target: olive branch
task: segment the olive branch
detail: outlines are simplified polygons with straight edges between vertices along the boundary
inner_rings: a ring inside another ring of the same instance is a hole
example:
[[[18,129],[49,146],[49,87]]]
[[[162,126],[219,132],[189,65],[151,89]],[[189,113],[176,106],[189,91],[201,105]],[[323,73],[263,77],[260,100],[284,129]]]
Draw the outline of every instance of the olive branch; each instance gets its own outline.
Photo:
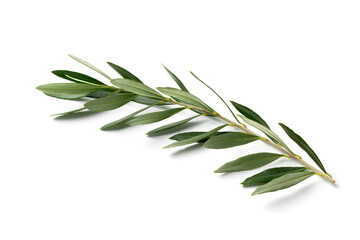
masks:
[[[239,114],[235,114],[230,107],[218,93],[193,73],[190,72],[195,78],[207,87],[224,103],[231,113],[234,119],[230,119],[217,112],[203,101],[190,92],[179,78],[164,66],[167,72],[180,88],[164,87],[152,88],[145,84],[137,77],[125,69],[112,63],[108,63],[122,78],[113,79],[93,65],[73,55],[68,56],[97,72],[110,81],[112,85],[108,85],[90,76],[73,71],[61,70],[51,71],[57,76],[72,82],[70,83],[51,83],[38,86],[37,89],[49,96],[61,99],[73,100],[82,98],[93,99],[86,102],[82,108],[54,115],[68,115],[83,111],[91,111],[96,112],[114,110],[132,101],[147,106],[122,118],[104,125],[101,129],[106,130],[120,129],[127,126],[149,124],[164,120],[187,109],[192,111],[196,114],[188,118],[153,129],[146,134],[152,136],[178,131],[178,126],[186,127],[186,123],[199,117],[218,118],[225,123],[211,130],[179,133],[169,138],[175,141],[163,148],[179,147],[191,144],[202,143],[205,148],[214,149],[221,149],[234,147],[247,144],[259,140],[277,149],[279,153],[261,152],[240,157],[223,165],[214,172],[221,173],[251,170],[264,166],[278,159],[283,157],[297,161],[305,167],[279,167],[267,169],[246,179],[241,183],[245,186],[258,186],[252,194],[253,195],[276,191],[290,187],[314,175],[318,175],[331,182],[335,182],[331,175],[326,171],[318,156],[302,138],[285,124],[279,123],[288,136],[301,148],[305,151],[318,167],[314,167],[292,151],[278,135],[271,130],[269,126],[259,115],[249,108],[234,101],[230,101]],[[177,106],[177,107],[149,113],[141,113],[155,106],[163,106],[161,105]],[[250,129],[247,125],[259,130],[264,136],[257,133]],[[231,131],[219,131],[226,127],[231,128]]]

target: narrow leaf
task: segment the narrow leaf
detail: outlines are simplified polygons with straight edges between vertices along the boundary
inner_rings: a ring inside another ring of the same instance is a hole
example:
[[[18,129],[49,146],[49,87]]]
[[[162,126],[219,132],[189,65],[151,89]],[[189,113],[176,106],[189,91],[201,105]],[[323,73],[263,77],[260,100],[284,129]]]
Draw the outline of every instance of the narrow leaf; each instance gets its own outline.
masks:
[[[37,89],[43,92],[47,95],[58,98],[65,99],[76,99],[87,96],[89,94],[96,91],[97,90],[101,89],[103,87],[96,86],[77,83],[49,83],[51,84],[46,84],[38,86]]]
[[[284,130],[291,139],[295,142],[310,156],[319,167],[320,169],[326,173],[327,173],[323,165],[320,160],[316,154],[305,141],[305,140],[292,130],[288,127],[285,125],[281,123],[278,124],[284,129]]]
[[[301,172],[305,171],[308,168],[304,167],[278,167],[276,168],[272,168],[265,170],[246,179],[245,180],[242,184],[247,187],[247,186],[251,186],[262,185],[269,182],[274,179],[290,173]]]
[[[177,141],[181,141],[196,136],[206,133],[207,132],[201,131],[195,131],[193,132],[185,132],[177,134],[169,138],[169,139]],[[197,142],[203,142],[207,141],[210,137],[216,136],[222,134],[229,133],[231,132],[226,131],[224,132],[216,132],[210,136],[206,138],[202,139],[199,141]]]
[[[237,117],[236,117],[234,113],[229,106],[221,96],[211,87],[203,81],[196,75],[192,72],[190,70],[190,72],[194,77],[208,88],[221,100],[231,113],[236,120],[237,122],[241,124]]]
[[[171,105],[171,103],[165,103],[167,102],[163,103],[159,102],[159,99],[156,99],[142,96],[139,96],[135,97],[133,101],[137,103],[138,103],[146,105],[151,105],[155,104],[160,105]]]
[[[50,115],[53,116],[63,116],[78,112],[82,111],[83,110],[87,108],[83,107],[81,108],[65,112],[54,114]]]
[[[117,65],[110,62],[107,62],[110,66],[111,67],[125,79],[130,79],[138,82],[142,82],[141,80],[131,73],[125,69]]]
[[[109,130],[120,129],[129,125],[125,124],[135,116],[140,113],[148,109],[153,106],[148,106],[146,107],[141,109],[120,119],[109,123],[101,127],[101,130],[105,130],[103,131]]]
[[[114,93],[115,90],[108,88],[103,88],[105,89],[101,89],[87,95],[87,97],[94,98],[102,98],[110,95],[110,94]]]
[[[207,138],[226,126],[228,126],[228,124],[223,124],[225,125],[222,125],[213,129],[208,132],[203,133],[190,138],[189,138],[179,141],[173,143],[164,147],[164,148],[168,148],[182,146],[198,142],[202,140]]]
[[[163,65],[163,66],[167,72],[177,84],[180,88],[182,90],[186,92],[189,92],[185,86],[179,78],[168,69]]]
[[[159,87],[158,90],[162,93],[179,100],[185,103],[207,110],[212,112],[213,110],[201,100],[197,97],[185,91],[173,88],[167,87]]]
[[[285,148],[291,153],[293,153],[279,136],[273,132],[273,131],[266,127],[242,115],[239,115],[246,123],[256,128],[261,131],[267,136],[275,143],[279,144]]]
[[[315,174],[314,173],[314,172],[308,170],[301,172],[291,173],[284,175],[278,178],[276,178],[269,182],[256,188],[252,195],[262,194],[262,193],[278,191],[293,186],[306,179]]]
[[[84,104],[85,107],[91,111],[106,111],[115,109],[120,107],[126,104],[136,97],[136,95],[132,93],[123,93],[119,94],[113,94],[109,96],[103,98],[99,98],[88,102]]]
[[[59,77],[60,77],[67,80],[79,83],[92,84],[101,85],[105,85],[105,84],[98,80],[87,75],[80,73],[71,71],[63,70],[54,70],[56,71],[52,71],[52,73]]]
[[[92,69],[105,77],[110,80],[112,79],[105,73],[93,65],[88,62],[77,57],[73,55],[71,55],[69,54],[70,57],[84,65]]]
[[[149,136],[151,136],[161,134],[175,128],[180,126],[188,122],[197,117],[202,116],[200,115],[196,115],[191,117],[172,123],[156,128],[152,130],[147,133],[145,133]]]
[[[127,91],[132,92],[139,95],[152,98],[158,99],[162,99],[166,98],[159,93],[146,85],[142,83],[127,79],[122,79],[118,78],[120,79],[115,79],[111,81],[111,83]]]
[[[235,108],[243,115],[249,119],[253,120],[253,121],[257,122],[262,125],[269,129],[271,129],[270,128],[266,122],[256,113],[252,110],[247,107],[233,101],[230,101]]]
[[[177,141],[180,141],[188,139],[193,137],[198,136],[207,132],[203,131],[194,131],[192,132],[185,132],[174,135],[169,138],[169,139]],[[210,138],[206,138],[207,141]]]
[[[250,170],[258,168],[268,164],[278,159],[279,158],[284,156],[284,155],[272,153],[262,152],[260,153],[256,153],[241,157],[233,161],[229,162],[225,164],[215,171],[217,173],[231,172],[240,171]]]
[[[233,133],[229,133],[223,134],[216,136],[211,137],[210,139],[205,142],[204,147],[212,149],[220,149],[233,147],[243,145],[254,141],[260,139],[260,137],[245,133],[239,132],[235,132]]]
[[[173,108],[167,110],[149,113],[145,114],[135,117],[128,122],[126,123],[129,125],[137,125],[148,124],[164,120],[185,109],[186,108]]]

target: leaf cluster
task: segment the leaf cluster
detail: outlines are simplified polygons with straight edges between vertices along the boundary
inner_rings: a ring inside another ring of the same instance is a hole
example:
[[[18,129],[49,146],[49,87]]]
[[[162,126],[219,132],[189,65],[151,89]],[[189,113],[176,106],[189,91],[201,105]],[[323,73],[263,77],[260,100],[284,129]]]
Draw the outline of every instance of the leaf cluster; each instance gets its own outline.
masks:
[[[73,59],[90,68],[110,81],[110,86],[95,78],[78,72],[66,70],[56,70],[51,73],[70,82],[64,83],[51,83],[38,86],[38,90],[51,97],[68,100],[83,99],[88,100],[81,108],[55,115],[64,115],[75,114],[82,111],[88,111],[97,112],[117,109],[131,102],[147,105],[126,116],[102,126],[100,130],[113,130],[136,125],[150,124],[161,121],[187,110],[193,111],[193,116],[158,127],[146,132],[149,137],[178,131],[187,127],[189,122],[201,117],[218,117],[227,123],[201,132],[181,132],[170,137],[173,142],[163,148],[179,147],[191,144],[200,144],[209,149],[223,149],[242,146],[259,140],[277,147],[282,153],[261,152],[239,157],[220,166],[214,173],[223,173],[247,171],[266,166],[281,158],[292,159],[300,159],[269,126],[259,115],[249,108],[234,101],[229,101],[239,114],[234,114],[229,105],[209,86],[192,73],[194,77],[215,93],[228,108],[234,117],[235,122],[223,117],[203,101],[192,93],[177,76],[164,66],[166,71],[179,87],[158,87],[154,89],[146,84],[129,71],[108,61],[109,66],[119,74],[121,78],[112,78],[101,70],[88,62],[74,56],[70,55]],[[257,186],[252,195],[276,191],[291,187],[315,174],[314,168],[285,166],[266,169],[242,181],[243,186]],[[285,132],[300,148],[304,150],[321,170],[323,174],[328,174],[319,158],[302,137],[285,125],[280,123]],[[145,112],[155,106],[162,107],[160,111]],[[245,124],[247,124],[264,135],[250,131]],[[231,128],[231,131],[219,131],[225,128]]]

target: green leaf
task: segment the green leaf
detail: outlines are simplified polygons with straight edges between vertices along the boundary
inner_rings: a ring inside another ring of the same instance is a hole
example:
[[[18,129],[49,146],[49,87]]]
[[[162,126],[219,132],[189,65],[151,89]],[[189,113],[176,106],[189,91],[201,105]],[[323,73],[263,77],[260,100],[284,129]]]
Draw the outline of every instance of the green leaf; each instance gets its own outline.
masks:
[[[78,112],[79,112],[86,109],[87,108],[84,107],[77,109],[61,113],[53,114],[50,116],[63,116]]]
[[[185,109],[186,108],[173,108],[167,110],[149,113],[145,114],[135,117],[126,123],[129,125],[137,125],[148,124],[156,122],[161,121],[168,118]]]
[[[164,99],[166,98],[159,93],[146,85],[142,83],[127,79],[115,79],[111,81],[112,84],[125,90],[143,96],[158,99]]]
[[[195,131],[191,132],[185,132],[177,134],[174,135],[169,138],[169,139],[177,141],[181,141],[187,139],[200,135],[206,133],[205,131]],[[206,140],[208,139],[207,137]]]
[[[290,173],[301,172],[305,171],[308,168],[304,167],[278,167],[276,168],[272,168],[265,170],[246,179],[245,180],[242,184],[247,187],[247,186],[251,186],[262,185],[269,182],[274,179]]]
[[[228,126],[228,124],[224,124],[209,131],[195,136],[190,138],[189,138],[179,141],[173,143],[164,147],[164,148],[168,148],[182,146],[198,142],[202,140],[207,138],[217,132],[221,129],[227,126]]]
[[[92,69],[105,77],[110,80],[112,79],[106,74],[102,71],[93,65],[88,62],[77,57],[73,55],[71,55],[69,54],[70,57],[82,64]]]
[[[207,132],[201,131],[195,131],[193,132],[185,132],[177,134],[169,138],[169,139],[177,141],[181,141],[196,136],[206,133]],[[202,139],[199,141],[197,142],[203,142],[207,141],[210,137],[216,136],[222,134],[229,133],[231,132],[226,131],[224,132],[216,132],[210,136],[206,138]]]
[[[230,101],[235,108],[243,115],[249,119],[250,119],[264,126],[269,129],[271,129],[270,128],[266,122],[256,113],[252,110],[247,107],[233,101]]]
[[[96,91],[102,88],[103,87],[96,86],[77,83],[49,83],[51,84],[46,84],[38,86],[37,89],[43,92],[47,95],[58,98],[65,99],[78,99],[86,96],[91,93]]]
[[[268,128],[242,115],[237,115],[239,116],[248,124],[256,128],[261,131],[267,136],[275,143],[279,144],[289,151],[291,153],[293,153],[287,146],[281,138],[271,130]]]
[[[163,103],[159,102],[159,99],[156,99],[142,96],[139,96],[135,97],[133,101],[137,103],[143,104],[146,105],[154,105],[152,104],[161,105],[171,105],[171,103],[165,103],[167,102]]]
[[[284,155],[272,153],[262,152],[260,153],[256,153],[241,157],[233,161],[229,162],[225,164],[215,171],[217,173],[231,172],[240,171],[250,170],[258,168],[268,164],[278,159],[279,158],[284,156]]]
[[[156,88],[162,93],[165,94],[181,101],[188,104],[213,112],[213,110],[201,100],[197,97],[185,91],[174,88],[166,87],[158,87],[160,88]]]
[[[314,172],[307,170],[306,171],[287,174],[278,178],[276,178],[269,182],[256,188],[252,195],[262,194],[262,193],[278,191],[293,186],[302,181],[308,178],[313,175],[314,175]]]
[[[223,134],[216,136],[211,137],[210,139],[205,142],[204,147],[212,149],[220,149],[233,147],[242,145],[247,144],[256,140],[261,139],[261,137],[252,135],[250,134],[239,132],[235,132],[233,133],[229,133]]]
[[[60,77],[67,80],[79,83],[91,84],[100,85],[105,85],[105,84],[98,80],[87,75],[80,73],[71,71],[63,70],[54,70],[56,71],[52,71],[52,73],[59,77]]]
[[[199,81],[208,88],[221,100],[231,113],[236,120],[237,122],[241,124],[240,122],[233,112],[229,106],[219,94],[211,87],[202,80],[196,75],[192,72],[190,71],[191,74]]]
[[[87,95],[87,97],[94,98],[102,98],[108,96],[113,93],[114,93],[115,90],[114,90],[110,88],[105,88],[107,89],[101,89]]]
[[[103,98],[99,98],[88,102],[84,104],[85,107],[91,111],[106,111],[115,109],[120,107],[126,104],[136,97],[136,95],[132,93],[121,93],[119,94],[113,94]]]
[[[281,123],[278,124],[284,129],[284,130],[291,139],[295,142],[310,156],[319,167],[320,169],[326,173],[327,173],[323,165],[320,160],[316,154],[304,140],[296,133],[288,127],[285,125]]]
[[[162,126],[154,129],[148,132],[147,135],[150,136],[161,134],[184,124],[197,117],[202,116],[200,115],[196,115],[191,117],[190,117],[179,121]]]
[[[120,119],[109,123],[101,127],[101,130],[105,130],[103,131],[110,130],[120,129],[129,125],[125,124],[135,116],[140,113],[152,107],[152,105],[150,106],[148,106],[137,111],[124,117]]]
[[[111,67],[125,79],[130,79],[138,82],[142,82],[141,80],[131,73],[125,69],[117,65],[110,62],[107,62],[110,66]]]
[[[179,78],[168,69],[163,65],[163,66],[167,72],[177,84],[180,88],[182,90],[186,92],[189,92],[185,86]]]

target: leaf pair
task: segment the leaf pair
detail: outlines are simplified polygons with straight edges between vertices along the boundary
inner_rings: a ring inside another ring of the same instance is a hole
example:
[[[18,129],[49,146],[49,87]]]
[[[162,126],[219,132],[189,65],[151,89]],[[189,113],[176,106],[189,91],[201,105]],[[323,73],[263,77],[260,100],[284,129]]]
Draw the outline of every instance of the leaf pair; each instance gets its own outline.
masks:
[[[167,110],[149,113],[138,116],[133,118],[126,123],[129,125],[139,125],[148,124],[156,122],[161,121],[170,117],[176,114],[185,109],[186,108],[173,108]]]
[[[57,76],[70,81],[78,83],[81,83],[93,85],[102,85],[107,86],[104,83],[94,78],[84,74],[72,71],[64,70],[56,70],[51,72]]]
[[[194,138],[200,139],[196,142],[205,142],[203,146],[210,149],[220,149],[229,148],[242,145],[247,144],[256,140],[260,139],[260,137],[240,132],[214,132],[209,135],[208,132],[186,132],[177,134],[169,138],[172,140],[182,141]],[[202,136],[206,136],[205,138]]]
[[[186,132],[180,133],[170,137],[169,139],[177,141],[181,141],[192,137],[200,135],[206,133],[205,131],[194,131],[192,132]],[[225,131],[223,132],[216,132],[208,137],[200,140],[200,141],[197,142],[204,142],[211,138],[211,137],[216,136],[221,134],[230,133],[229,131]]]
[[[255,190],[252,194],[253,195],[264,194],[262,193],[272,192],[288,188],[293,186],[310,177],[314,175],[314,172],[313,172],[309,170],[305,170],[305,171],[296,172],[283,175],[283,176],[276,178],[265,184],[260,186],[257,188]]]
[[[189,92],[188,90],[179,78],[173,73],[163,65],[163,66],[167,72],[172,78],[174,80],[181,90],[175,89],[179,91],[173,91],[171,96],[176,101],[184,103],[191,104],[191,103],[187,101],[190,99],[192,103],[198,104],[197,105],[198,107],[202,106],[213,112],[213,109],[212,109],[201,100]],[[190,109],[193,111],[197,113],[202,114],[203,112],[196,109]],[[168,88],[169,91],[174,90],[174,88]],[[168,94],[163,92],[164,94]]]
[[[172,129],[174,129],[185,124],[190,121],[202,115],[196,115],[191,117],[175,122],[159,127],[152,130],[145,134],[149,135],[147,136],[152,136],[161,134],[165,132],[167,132]]]
[[[304,167],[275,167],[277,168],[273,168],[267,169],[244,180],[241,184],[246,187],[253,186],[262,185],[269,182],[274,179],[285,175],[290,173],[301,172],[306,170],[308,168]]]
[[[192,94],[188,92],[174,88],[168,87],[161,87],[157,88],[160,92],[169,96],[184,103],[188,104],[192,106],[198,107],[202,109],[204,109],[208,111],[213,112],[213,109],[211,108],[205,103],[200,99]]]
[[[110,62],[107,62],[110,67],[111,67],[124,78],[126,79],[130,79],[139,82],[141,82],[142,81],[130,72],[123,68],[117,65]],[[82,64],[90,68],[99,73],[108,79],[111,80],[111,79],[108,75],[98,68],[88,62],[73,55],[68,55],[72,58]],[[55,72],[54,74],[56,74]]]
[[[56,70],[51,72],[61,78],[74,82],[76,84],[70,83],[57,83],[41,85],[37,89],[41,91],[50,96],[63,99],[68,99],[72,100],[77,99],[84,97],[100,98],[108,96],[112,91],[108,88],[103,88],[107,86],[107,85],[100,81],[94,78],[84,74],[72,71],[64,70]],[[90,63],[75,56],[69,55],[73,59],[88,67],[99,73],[108,79],[112,79],[108,75]],[[83,85],[75,85],[77,84],[82,84]]]
[[[178,141],[168,145],[163,148],[169,148],[182,146],[190,144],[199,142],[207,138],[208,138],[217,132],[221,129],[227,126],[228,126],[228,124],[224,124],[211,130],[210,131],[201,133],[184,139]]]
[[[139,125],[148,124],[164,120],[176,114],[185,109],[186,108],[178,108],[166,109],[168,110],[154,112],[140,115],[141,116],[135,116],[153,106],[148,106],[127,116],[122,118],[118,120],[105,125],[100,129],[105,130],[119,129],[127,125]]]
[[[62,99],[67,99],[72,100],[81,98],[86,96],[99,90],[103,89],[103,87],[101,86],[90,85],[78,83],[49,83],[51,84],[46,84],[38,86],[37,89],[50,96]]]
[[[141,96],[147,97],[160,100],[166,98],[153,89],[144,84],[143,83],[132,80],[126,79],[122,79],[118,78],[120,79],[115,79],[111,81],[111,83],[120,88],[133,93],[137,94]]]
[[[124,117],[120,119],[109,123],[101,127],[101,130],[105,130],[103,131],[110,130],[119,129],[125,127],[127,122],[132,119],[137,115],[153,106],[151,105],[150,105],[135,112]]]
[[[72,71],[62,70],[54,70],[56,71],[52,71],[52,73],[59,77],[73,82],[97,86],[107,86],[107,85],[100,81],[94,78],[84,74]],[[113,89],[109,88],[103,88],[90,93],[85,97],[98,98],[105,97],[109,95],[110,93],[114,91]]]

